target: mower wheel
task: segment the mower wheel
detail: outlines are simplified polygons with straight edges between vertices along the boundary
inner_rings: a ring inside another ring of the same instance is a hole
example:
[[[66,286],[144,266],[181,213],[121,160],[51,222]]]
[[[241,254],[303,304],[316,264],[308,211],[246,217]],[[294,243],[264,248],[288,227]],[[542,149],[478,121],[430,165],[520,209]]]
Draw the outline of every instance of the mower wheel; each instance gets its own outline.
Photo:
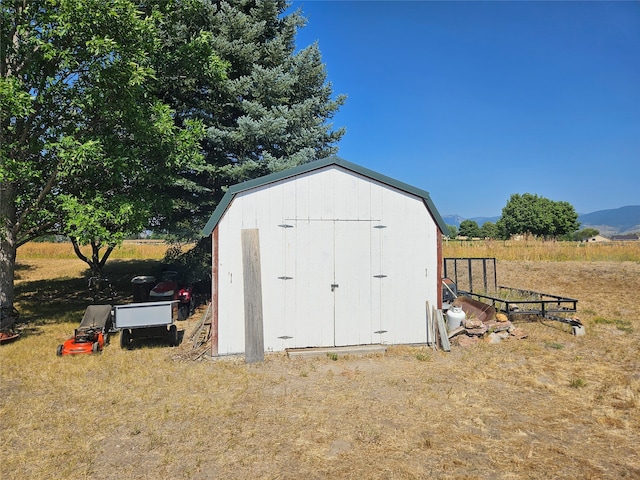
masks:
[[[62,356],[63,346],[64,345],[58,345],[58,348],[57,346],[56,352],[57,356]]]
[[[128,329],[122,329],[120,333],[120,347],[124,349],[129,347],[130,341],[130,330]]]
[[[173,347],[178,345],[178,334],[176,325],[171,325],[169,329],[169,344],[172,348]]]
[[[94,353],[98,353],[100,350],[99,342],[94,342],[92,346],[92,352]]]

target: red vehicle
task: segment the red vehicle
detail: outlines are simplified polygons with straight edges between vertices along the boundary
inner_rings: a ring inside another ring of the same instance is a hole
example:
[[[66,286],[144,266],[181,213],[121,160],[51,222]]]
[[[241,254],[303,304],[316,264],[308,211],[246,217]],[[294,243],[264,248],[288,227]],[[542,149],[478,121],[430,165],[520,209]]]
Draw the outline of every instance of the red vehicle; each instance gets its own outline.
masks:
[[[74,336],[68,340],[63,344],[58,346],[56,352],[58,356],[73,354],[92,353],[97,353],[102,351],[107,341],[109,328],[112,326],[112,305],[91,305],[87,307],[80,325],[74,332]]]
[[[195,305],[195,300],[193,294],[193,290],[191,285],[180,287],[178,281],[178,276],[177,271],[169,270],[163,272],[162,281],[153,287],[149,294],[149,301],[159,301],[178,300],[178,320],[184,320],[193,312]]]

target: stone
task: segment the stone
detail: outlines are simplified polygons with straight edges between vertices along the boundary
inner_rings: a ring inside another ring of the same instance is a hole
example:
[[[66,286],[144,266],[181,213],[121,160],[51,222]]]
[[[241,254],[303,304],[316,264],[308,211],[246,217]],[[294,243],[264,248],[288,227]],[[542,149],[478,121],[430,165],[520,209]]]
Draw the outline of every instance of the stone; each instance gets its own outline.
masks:
[[[495,319],[499,322],[508,322],[508,318],[506,314],[502,313],[497,313]]]
[[[584,326],[582,325],[575,325],[573,326],[572,327],[572,332],[574,336],[582,336],[586,335],[586,331]]]
[[[468,329],[473,329],[483,327],[484,323],[480,320],[475,318],[469,318],[471,319],[467,319],[463,320],[463,326]]]
[[[488,328],[490,332],[498,332],[507,330],[513,325],[508,320],[505,322],[499,322],[495,321],[485,322],[485,324]]]
[[[486,338],[485,336],[485,340],[487,343],[494,344],[500,343],[502,340],[502,339],[498,334],[494,333],[490,333]]]
[[[477,345],[480,341],[480,339],[476,337],[470,337],[466,335],[457,335],[459,336],[455,337],[455,341],[457,345],[464,348],[474,346],[472,345]]]
[[[488,327],[485,325],[481,325],[480,327],[476,328],[466,328],[466,331],[467,335],[474,336],[483,336],[488,331]]]

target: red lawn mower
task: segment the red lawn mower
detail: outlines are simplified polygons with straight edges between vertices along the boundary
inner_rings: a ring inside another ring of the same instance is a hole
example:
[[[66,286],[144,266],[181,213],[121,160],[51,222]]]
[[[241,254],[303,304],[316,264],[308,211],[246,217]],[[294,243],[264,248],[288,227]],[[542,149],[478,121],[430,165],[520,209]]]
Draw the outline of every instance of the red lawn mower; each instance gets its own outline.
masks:
[[[80,325],[75,329],[73,337],[69,339],[63,344],[58,346],[56,352],[58,356],[74,354],[93,353],[101,352],[108,340],[108,332],[113,323],[112,310],[112,305],[91,305],[87,307]]]

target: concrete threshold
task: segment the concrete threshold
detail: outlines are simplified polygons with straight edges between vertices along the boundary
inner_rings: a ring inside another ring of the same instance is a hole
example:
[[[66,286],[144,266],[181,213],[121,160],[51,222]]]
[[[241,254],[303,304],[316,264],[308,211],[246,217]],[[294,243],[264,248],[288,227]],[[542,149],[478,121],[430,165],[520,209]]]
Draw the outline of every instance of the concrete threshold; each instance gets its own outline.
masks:
[[[338,347],[324,347],[302,348],[292,348],[286,350],[288,357],[325,357],[328,355],[333,355],[344,356],[348,355],[353,356],[362,356],[374,354],[382,354],[386,353],[387,347],[379,344],[373,345],[344,346]]]

